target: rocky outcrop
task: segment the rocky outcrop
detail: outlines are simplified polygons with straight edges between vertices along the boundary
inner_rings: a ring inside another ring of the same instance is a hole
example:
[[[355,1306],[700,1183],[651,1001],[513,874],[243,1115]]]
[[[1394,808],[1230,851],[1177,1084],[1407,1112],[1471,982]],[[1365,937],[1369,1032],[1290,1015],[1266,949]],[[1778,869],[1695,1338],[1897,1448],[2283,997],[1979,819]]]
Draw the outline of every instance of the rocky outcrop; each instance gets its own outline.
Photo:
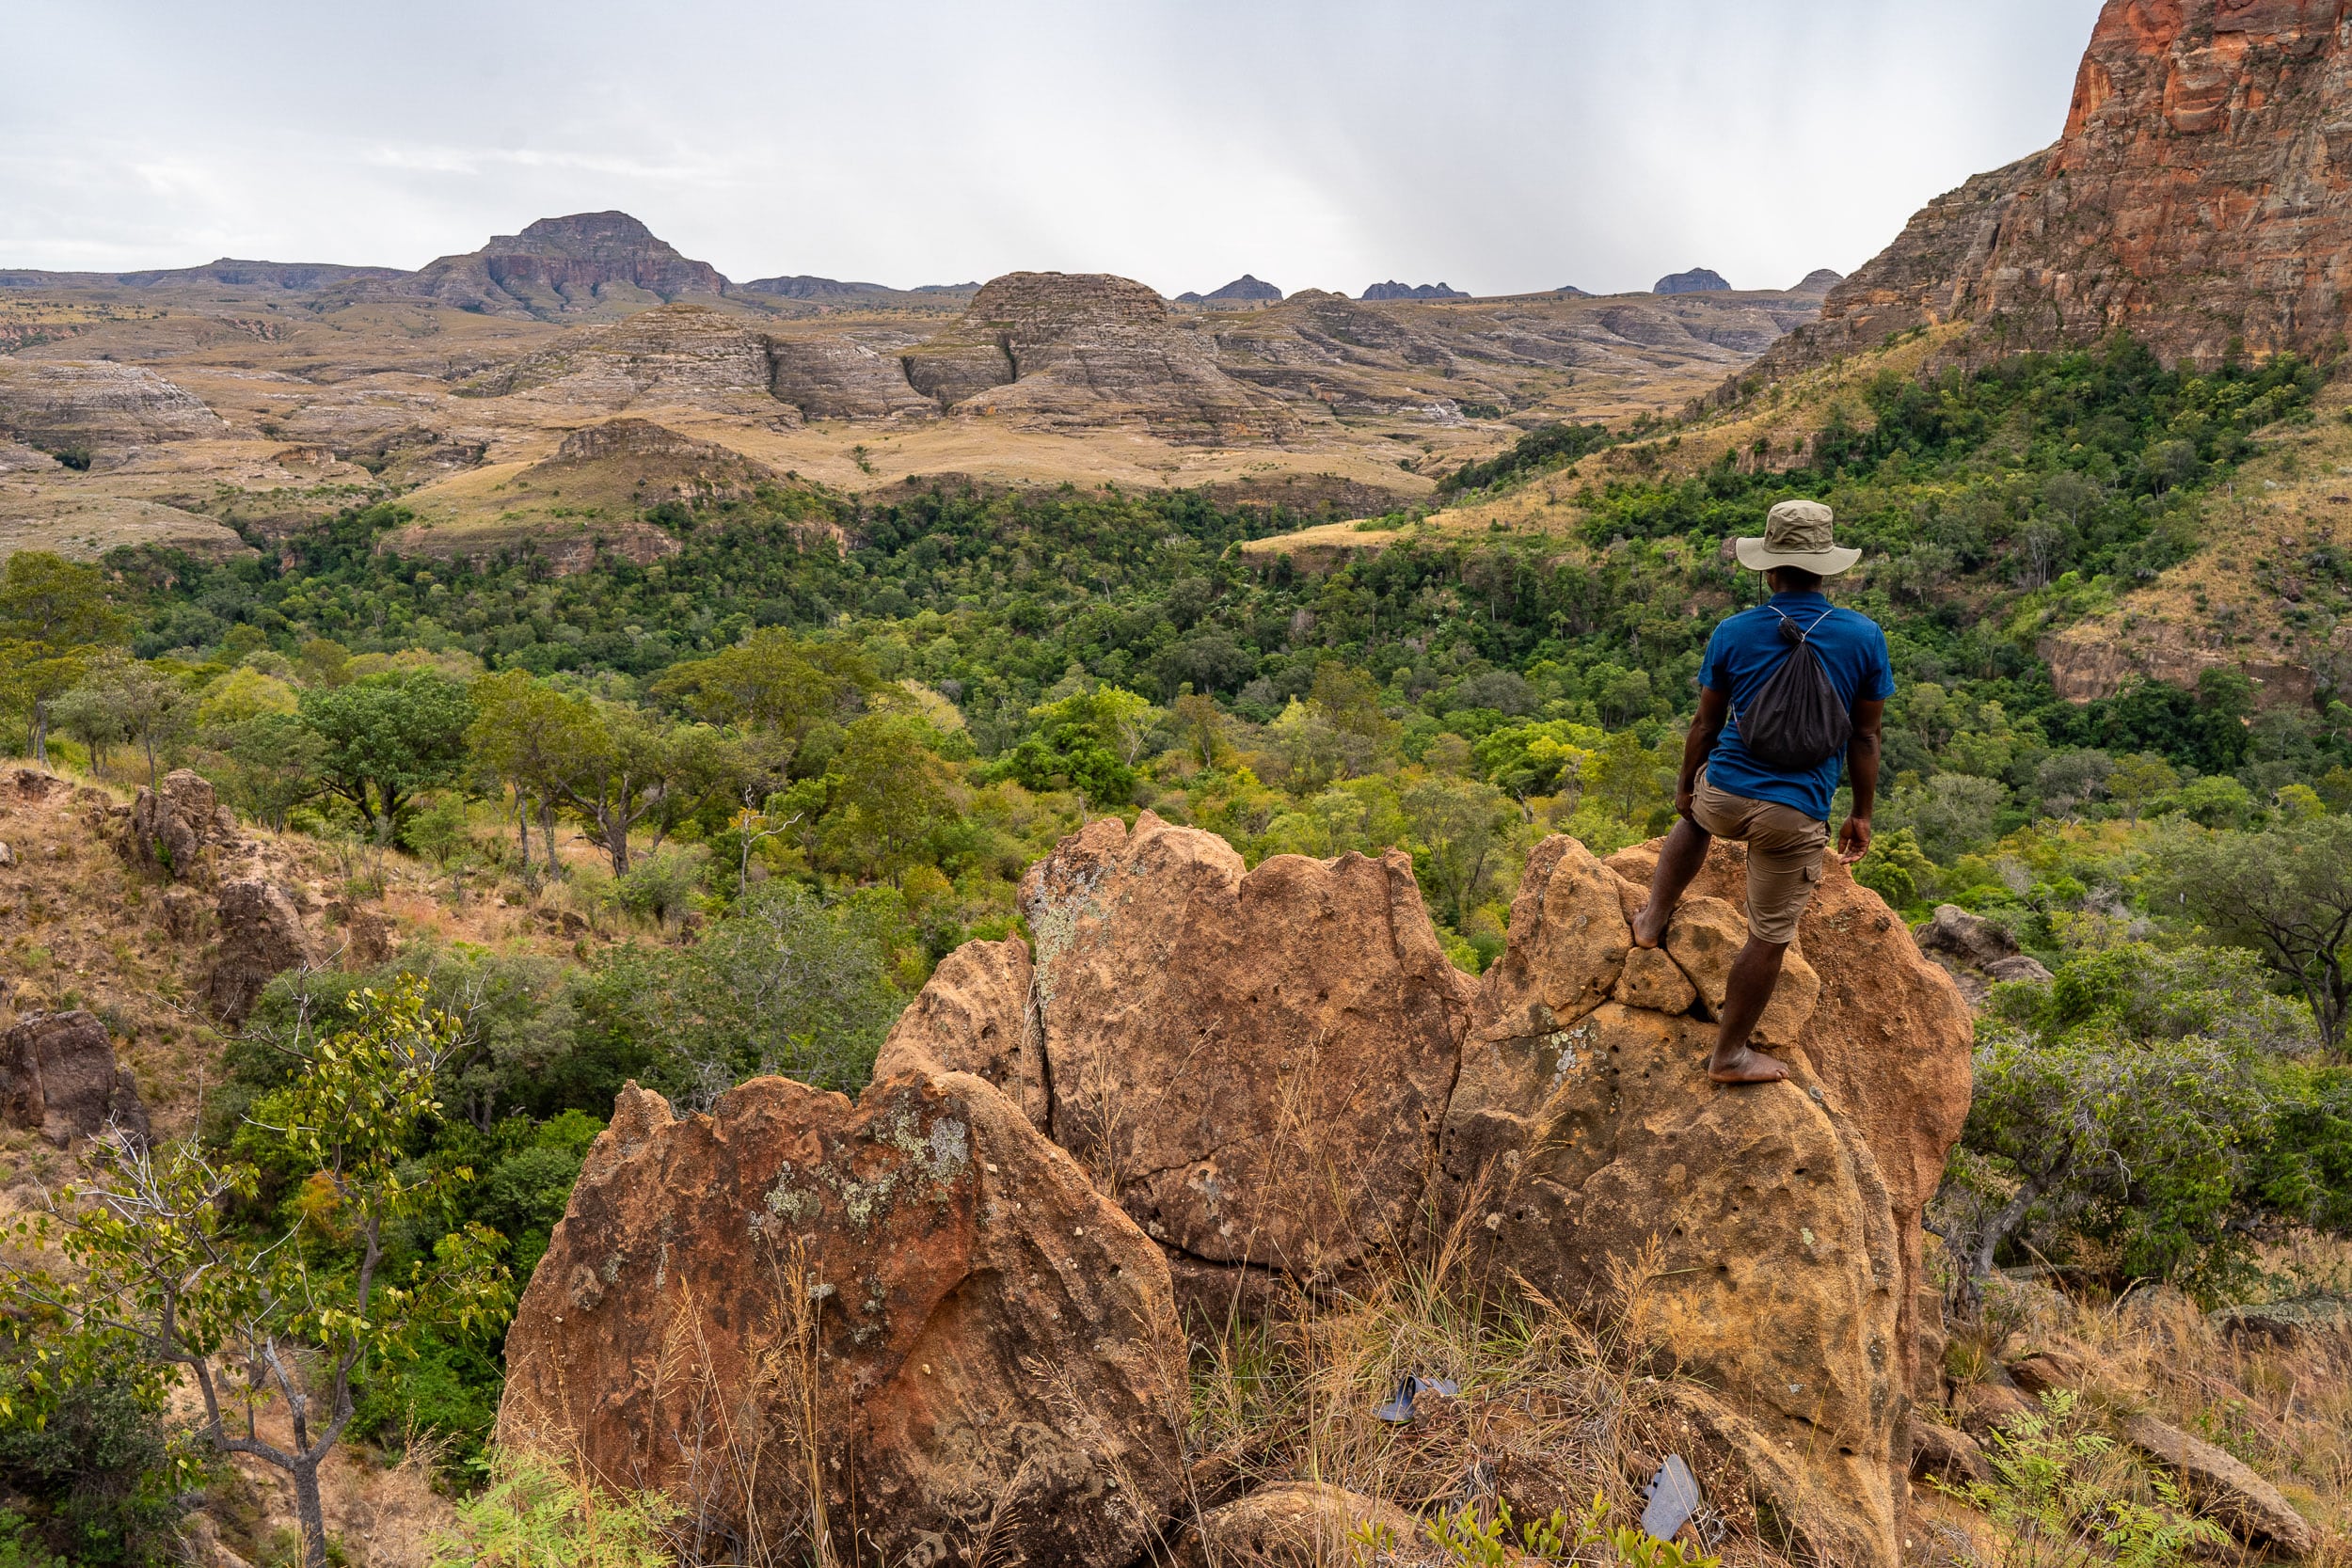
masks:
[[[938,403],[914,387],[900,359],[846,336],[768,338],[770,390],[778,401],[794,406],[806,419],[880,419],[930,416],[940,411]]]
[[[856,1102],[778,1078],[755,1079],[723,1097],[708,1115],[676,1120],[662,1099],[629,1085],[596,1144],[507,1335],[501,1440],[557,1449],[611,1486],[665,1488],[720,1541],[760,1537],[783,1555],[802,1556],[813,1514],[878,1560],[937,1563],[980,1553],[1005,1561],[1119,1567],[1140,1557],[1181,1485],[1185,1354],[1159,1252],[1002,1094],[968,1074],[880,1080]],[[750,1491],[743,1455],[764,1455]]]
[[[461,388],[474,395],[493,397],[530,393],[544,401],[621,409],[635,404],[694,405],[728,410],[768,404],[771,373],[766,341],[733,314],[703,305],[682,304],[643,310],[612,325],[582,328],[541,351],[483,373]]]
[[[1041,1036],[1028,1014],[1033,968],[1027,945],[1016,935],[998,942],[976,941],[963,944],[942,960],[919,994],[896,1022],[878,1055],[873,1073],[878,1080],[914,1071],[933,1075],[961,1071],[982,1079],[1005,1093],[1041,1132],[1050,1126],[1050,1099]]]
[[[2062,135],[2051,149],[1974,180],[1923,210],[1890,248],[1829,294],[1820,325],[1795,335],[1744,380],[1754,382],[1872,343],[1914,325],[1954,321],[1996,325],[2007,346],[2088,340],[2121,327],[2145,339],[2166,361],[2217,362],[2237,342],[2247,351],[2315,350],[2344,330],[2352,303],[2352,42],[2335,0],[2107,0],[2084,55]]]
[[[516,235],[495,236],[479,251],[437,259],[413,275],[345,284],[343,292],[352,297],[406,297],[494,315],[556,320],[606,309],[637,309],[695,295],[722,295],[728,290],[725,278],[707,263],[687,259],[627,213],[605,212],[538,220]]]
[[[106,1027],[88,1011],[29,1014],[0,1036],[0,1120],[9,1126],[32,1130],[58,1148],[115,1126],[143,1141],[149,1134],[149,1121],[130,1072],[118,1065]]]
[[[234,817],[219,803],[214,785],[199,774],[184,768],[166,774],[156,791],[139,785],[129,816],[127,846],[135,863],[180,881],[197,876],[207,846],[234,838]]]
[[[1107,275],[1014,273],[984,285],[956,326],[903,353],[904,372],[915,389],[965,415],[1001,415],[1047,429],[1135,421],[1168,439],[1215,443],[1279,438],[1295,429],[1296,419],[1276,400],[1234,379],[1218,367],[1212,341],[1171,318],[1167,302],[1144,284]]]
[[[1971,1096],[1972,1020],[1950,976],[1922,958],[1900,918],[1833,857],[1800,926],[1796,950],[1819,974],[1820,991],[1794,1047],[1819,1080],[1828,1102],[1860,1132],[1886,1190],[1901,1259],[1898,1369],[1907,1386],[1916,1382],[1920,1303],[1935,1300],[1925,1272],[1922,1220],[1966,1117]],[[1745,847],[1717,840],[1688,894],[1745,908]],[[1622,851],[1608,862],[1629,884],[1629,898],[1637,900],[1656,863],[1655,843]]]
[[[97,457],[126,446],[227,436],[230,427],[197,397],[145,367],[103,361],[22,359],[0,356],[0,432],[49,451],[80,448]]]
[[[1051,1085],[1052,1132],[1157,1241],[1209,1263],[1271,1265],[1306,1279],[1345,1273],[1379,1245],[1401,1246],[1412,1237],[1454,1077],[1473,985],[1445,959],[1405,853],[1321,861],[1276,855],[1246,874],[1241,857],[1214,833],[1169,826],[1146,811],[1131,832],[1116,816],[1094,821],[1029,872],[1020,896],[1037,943],[1032,1002]]]
[[[205,995],[220,1018],[231,1026],[243,1023],[264,988],[275,975],[310,964],[313,956],[297,908],[284,889],[261,878],[227,881],[220,886],[214,918],[219,940],[208,976]]]
[[[2248,1545],[2267,1548],[2272,1554],[2296,1560],[2311,1556],[2319,1544],[2319,1533],[2274,1486],[2232,1454],[2144,1413],[2123,1417],[2119,1428],[2125,1443],[2141,1455],[2177,1474],[2189,1499]]]
[[[1992,985],[2006,981],[2049,981],[2053,974],[2041,961],[2022,953],[2016,938],[1999,924],[1952,905],[1938,905],[1931,919],[1914,933],[1919,950],[1948,971],[1971,1006],[1981,1006],[1989,997]]]
[[[1626,980],[1635,890],[1572,839],[1553,837],[1534,852],[1512,910],[1507,950],[1482,984],[1445,1129],[1444,1170],[1492,1267],[1573,1309],[1620,1316],[1636,1346],[1715,1391],[1691,1412],[1735,1455],[1815,1556],[1890,1567],[1899,1560],[1897,1488],[1910,1454],[1895,1452],[1907,1394],[1899,1347],[1903,1275],[1894,1207],[1859,1120],[1848,1114],[1800,1048],[1788,1051],[1791,1081],[1725,1092],[1705,1077],[1714,1029],[1695,1014],[1719,999],[1736,911],[1697,894],[1680,942],[1670,929],[1665,956],[1688,979],[1680,989]],[[1820,981],[1788,974],[1774,1000],[1789,1039],[1804,1039]],[[1616,999],[1690,999],[1686,1015]]]

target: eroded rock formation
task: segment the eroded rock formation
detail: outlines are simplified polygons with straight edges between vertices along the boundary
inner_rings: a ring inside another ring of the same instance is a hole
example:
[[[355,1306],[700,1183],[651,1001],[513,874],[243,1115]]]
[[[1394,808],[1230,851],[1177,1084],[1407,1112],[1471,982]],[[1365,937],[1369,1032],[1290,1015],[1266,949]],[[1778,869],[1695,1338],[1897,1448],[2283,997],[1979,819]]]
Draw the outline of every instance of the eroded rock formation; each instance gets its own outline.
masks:
[[[1130,419],[1164,436],[1187,442],[1275,439],[1295,430],[1297,419],[1277,400],[1229,376],[1218,365],[1213,341],[1172,318],[1165,300],[1144,284],[1108,275],[1013,273],[983,286],[957,325],[904,353],[905,373],[916,389],[962,413],[1005,415],[1045,426],[1099,424]]]
[[[139,785],[130,814],[125,846],[137,865],[184,881],[198,875],[206,847],[234,837],[234,819],[219,802],[213,784],[195,771],[183,768],[167,773],[155,791]]]
[[[219,940],[207,981],[207,998],[223,1021],[234,1026],[245,1022],[263,989],[275,975],[310,963],[312,953],[297,908],[283,887],[255,877],[229,881],[220,886],[214,918]]]
[[[1146,811],[1131,832],[1117,817],[1102,818],[1065,841],[1023,881],[1022,903],[1038,942],[1032,1002],[1052,1085],[1052,1132],[1157,1241],[1209,1263],[1270,1265],[1305,1278],[1345,1272],[1378,1245],[1404,1246],[1414,1233],[1467,1020],[1473,983],[1446,961],[1405,853],[1320,861],[1276,855],[1245,875],[1242,857],[1214,833],[1169,826]]]
[[[1138,1558],[1180,1487],[1185,1365],[1165,1264],[1155,1247],[1001,1093],[968,1074],[878,1081],[857,1102],[773,1077],[739,1085],[707,1115],[674,1120],[667,1101],[629,1085],[596,1145],[509,1330],[501,1437],[573,1451],[611,1485],[666,1488],[722,1539],[743,1540],[755,1514],[770,1544],[805,1543],[817,1499],[836,1539],[889,1561],[952,1562],[985,1540],[1000,1560],[1116,1568]],[[748,1495],[739,1460],[755,1444],[766,1457]]]
[[[143,1140],[149,1133],[148,1117],[129,1071],[119,1066],[105,1025],[87,1010],[29,1014],[0,1036],[0,1119],[10,1126],[34,1130],[59,1148],[115,1125]]]
[[[626,1096],[510,1338],[509,1414],[580,1433],[609,1480],[679,1483],[683,1403],[642,1369],[692,1300],[723,1388],[741,1384],[762,1248],[788,1232],[828,1251],[827,1346],[883,1414],[930,1384],[858,1325],[993,1357],[1009,1323],[1049,1338],[1100,1302],[994,1294],[1039,1288],[1037,1268],[978,1274],[1001,1247],[1103,1246],[1125,1274],[1150,1274],[1152,1302],[1255,1310],[1293,1284],[1357,1278],[1377,1251],[1419,1248],[1427,1220],[1466,1219],[1484,1261],[1573,1310],[1620,1318],[1644,1351],[1689,1374],[1685,1414],[1751,1478],[1761,1511],[1823,1558],[1892,1568],[1910,1441],[1902,1424],[1918,1340],[1919,1216],[1967,1108],[1967,1009],[1877,896],[1829,867],[1764,1028],[1794,1069],[1790,1083],[1727,1090],[1703,1073],[1731,957],[1744,941],[1742,854],[1719,846],[1656,953],[1632,950],[1628,921],[1656,847],[1600,862],[1566,837],[1538,847],[1518,890],[1505,954],[1476,982],[1446,963],[1406,856],[1273,857],[1250,872],[1223,839],[1142,816],[1090,823],[1029,873],[1021,895],[1036,942],[972,942],[946,960],[883,1047],[877,1087],[857,1104],[773,1080],[740,1087],[709,1117],[675,1124],[652,1096]],[[920,1451],[893,1483],[949,1545],[986,1486],[940,1481],[930,1458],[946,1429],[911,1421],[872,1437]],[[1219,1529],[1278,1558],[1339,1515],[1303,1494],[1224,1518]],[[1146,1401],[1135,1361],[1084,1387],[1124,1433]],[[968,1124],[983,1175],[927,1176],[944,1118]],[[953,1332],[890,1317],[963,1291]],[[932,1196],[855,1213],[878,1185]]]
[[[554,320],[608,306],[641,308],[692,295],[717,295],[727,292],[726,279],[708,264],[688,259],[627,213],[603,212],[538,220],[516,235],[496,236],[476,252],[440,258],[414,274],[343,285],[352,296],[421,298],[487,314]]]
[[[199,399],[148,368],[107,361],[24,359],[0,356],[0,431],[49,451],[79,447],[103,459],[116,449],[135,444],[226,436],[230,427]]]
[[[2250,352],[2316,349],[2345,328],[2352,288],[2352,50],[2343,0],[2106,0],[2079,70],[2069,116],[2055,146],[1968,182],[1924,208],[1892,246],[1828,294],[1820,324],[1794,334],[1742,380],[1755,382],[1874,342],[1915,325],[1949,321],[1996,324],[2009,345],[2086,340],[2125,326],[2169,360],[2217,361],[2235,341]]]
[[[1572,839],[1553,837],[1534,851],[1512,909],[1507,950],[1483,982],[1446,1129],[1445,1168],[1492,1263],[1571,1308],[1620,1315],[1634,1341],[1714,1391],[1697,1409],[1814,1552],[1832,1560],[1891,1565],[1899,1559],[1895,1486],[1910,1454],[1895,1452],[1905,1392],[1899,1351],[1901,1258],[1892,1203],[1862,1129],[1817,1074],[1804,1049],[1788,1050],[1791,1081],[1723,1093],[1705,1077],[1715,1029],[1700,1016],[1720,1004],[1730,956],[1747,937],[1733,907],[1703,893],[1688,899],[1666,941],[1665,960],[1688,978],[1679,989],[1660,984],[1655,955],[1629,963],[1631,887]],[[1774,998],[1782,1044],[1803,1039],[1822,987],[1810,968],[1787,973]]]
[[[922,990],[898,1020],[878,1054],[873,1075],[879,1080],[912,1071],[932,1074],[961,1071],[982,1079],[1005,1093],[1041,1132],[1049,1129],[1051,1109],[1042,1042],[1029,1012],[1033,968],[1027,945],[1017,936],[995,942],[976,941],[965,943],[942,960]]]

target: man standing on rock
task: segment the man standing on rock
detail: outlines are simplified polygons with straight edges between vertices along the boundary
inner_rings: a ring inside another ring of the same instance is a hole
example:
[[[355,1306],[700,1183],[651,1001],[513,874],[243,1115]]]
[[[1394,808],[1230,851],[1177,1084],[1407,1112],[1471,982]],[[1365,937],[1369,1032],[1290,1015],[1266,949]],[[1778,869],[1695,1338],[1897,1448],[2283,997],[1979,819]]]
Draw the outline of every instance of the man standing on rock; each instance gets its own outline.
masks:
[[[1735,540],[1740,564],[1764,574],[1772,594],[1769,604],[1729,616],[1715,628],[1699,672],[1700,704],[1686,741],[1677,793],[1677,821],[1658,860],[1647,903],[1632,925],[1635,944],[1653,949],[1662,942],[1677,901],[1703,863],[1715,835],[1746,843],[1749,938],[1730,974],[1708,1076],[1726,1085],[1771,1082],[1788,1077],[1786,1064],[1748,1045],[1822,871],[1829,816],[1842,769],[1850,770],[1852,808],[1837,836],[1839,861],[1851,864],[1867,853],[1880,762],[1882,709],[1894,688],[1884,633],[1867,615],[1832,607],[1821,591],[1824,580],[1851,569],[1861,552],[1833,544],[1831,509],[1812,500],[1790,500],[1772,507],[1763,537]]]

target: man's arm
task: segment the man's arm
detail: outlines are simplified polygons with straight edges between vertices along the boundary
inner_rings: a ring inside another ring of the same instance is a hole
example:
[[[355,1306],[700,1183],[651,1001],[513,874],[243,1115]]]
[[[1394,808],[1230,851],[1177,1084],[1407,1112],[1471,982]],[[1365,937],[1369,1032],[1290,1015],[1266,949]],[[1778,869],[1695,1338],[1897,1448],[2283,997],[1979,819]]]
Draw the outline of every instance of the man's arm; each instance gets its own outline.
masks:
[[[1697,712],[1687,735],[1676,795],[1677,813],[1686,818],[1691,816],[1696,778],[1724,728],[1729,709],[1729,693],[1712,689],[1702,689]]]
[[[1838,854],[1841,861],[1851,865],[1867,854],[1872,839],[1871,821],[1880,772],[1883,699],[1857,701],[1851,711],[1852,732],[1846,761],[1852,792],[1851,810],[1838,835]]]

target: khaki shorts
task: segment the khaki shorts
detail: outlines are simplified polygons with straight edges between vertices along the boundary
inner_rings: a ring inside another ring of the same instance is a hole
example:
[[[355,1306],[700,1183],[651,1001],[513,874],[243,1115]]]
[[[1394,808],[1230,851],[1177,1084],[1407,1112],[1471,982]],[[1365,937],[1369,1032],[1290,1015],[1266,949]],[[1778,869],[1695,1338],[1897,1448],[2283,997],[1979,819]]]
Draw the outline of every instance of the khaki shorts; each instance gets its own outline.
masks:
[[[1820,879],[1829,834],[1827,825],[1788,805],[1733,795],[1711,784],[1703,768],[1696,782],[1691,816],[1699,827],[1717,836],[1744,843],[1749,850],[1746,878],[1749,924],[1752,936],[1779,946],[1795,940],[1800,920]]]

